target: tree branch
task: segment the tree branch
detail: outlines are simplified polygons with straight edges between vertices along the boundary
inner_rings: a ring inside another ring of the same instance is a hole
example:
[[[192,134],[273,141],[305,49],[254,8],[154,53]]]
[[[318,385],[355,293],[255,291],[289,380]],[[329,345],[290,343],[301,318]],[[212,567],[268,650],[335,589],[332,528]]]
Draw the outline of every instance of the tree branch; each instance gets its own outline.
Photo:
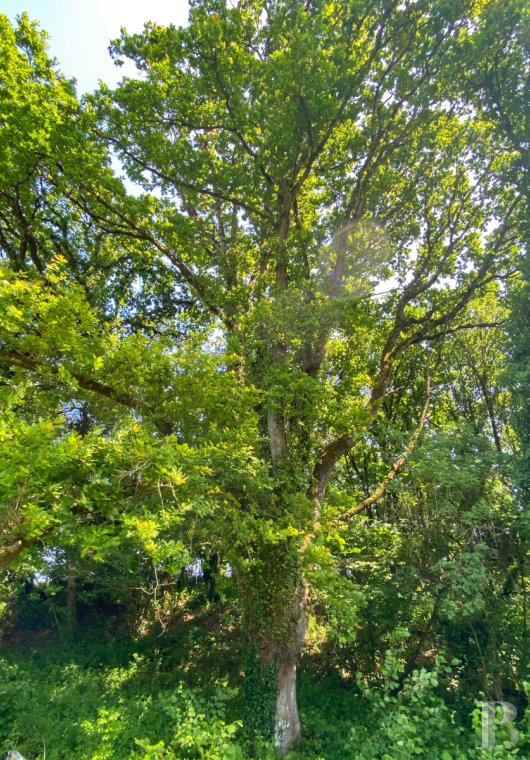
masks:
[[[22,553],[26,549],[39,540],[42,536],[31,538],[19,538],[10,545],[0,550],[0,573],[4,572]]]
[[[150,243],[173,264],[191,289],[201,300],[203,305],[223,322],[228,329],[232,329],[233,325],[229,320],[225,319],[221,309],[216,306],[210,296],[204,283],[174,251],[168,248],[154,236],[142,228],[132,219],[96,192],[93,197],[105,209],[123,222],[125,229],[120,226],[115,229],[104,228],[106,232],[129,236]],[[73,203],[81,208],[100,224],[105,223],[113,225],[112,221],[95,213],[91,208],[75,197],[69,196]],[[91,191],[87,187],[87,192]]]
[[[150,405],[128,393],[119,391],[97,380],[85,376],[76,372],[69,372],[81,388],[95,393],[133,410],[144,410],[152,412]],[[34,372],[45,370],[56,376],[59,374],[60,368],[56,366],[46,364],[26,355],[8,351],[0,351],[0,361]],[[167,419],[156,423],[161,432],[165,435],[171,434],[173,426]]]
[[[244,201],[236,196],[204,187],[198,186],[193,183],[167,173],[154,167],[126,148],[115,138],[109,136],[102,133],[98,133],[103,139],[107,140],[111,143],[129,159],[135,163],[144,170],[164,181],[176,187],[186,189],[198,194],[230,203],[265,221],[271,221],[269,215],[263,210]]]
[[[309,498],[316,500],[320,505],[325,494],[327,484],[330,476],[338,460],[354,446],[354,439],[348,435],[343,435],[328,445],[325,449],[314,470],[313,481],[308,494]]]
[[[428,377],[426,386],[425,401],[417,428],[401,456],[393,462],[387,474],[379,486],[373,494],[366,498],[357,505],[343,513],[339,519],[342,521],[347,521],[352,517],[363,511],[378,501],[385,493],[392,482],[415,448],[424,426],[430,401],[430,377]]]

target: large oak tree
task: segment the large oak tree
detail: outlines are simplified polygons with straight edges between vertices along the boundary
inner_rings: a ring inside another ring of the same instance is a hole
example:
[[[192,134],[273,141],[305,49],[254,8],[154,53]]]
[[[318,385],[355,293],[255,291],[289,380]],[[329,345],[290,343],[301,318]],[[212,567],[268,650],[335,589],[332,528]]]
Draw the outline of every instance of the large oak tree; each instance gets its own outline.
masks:
[[[276,682],[275,739],[284,754],[301,733],[296,700],[296,672],[325,538],[371,508],[391,488],[426,427],[441,341],[457,332],[496,325],[472,307],[490,285],[513,275],[518,244],[520,194],[506,169],[513,157],[487,120],[454,85],[463,62],[473,66],[477,53],[467,45],[488,7],[484,2],[255,0],[234,6],[218,0],[193,2],[187,28],[147,26],[140,35],[123,35],[111,46],[117,62],[129,57],[139,71],[112,91],[104,87],[80,104],[72,87],[49,60],[39,34],[26,18],[14,32],[3,17],[0,243],[3,259],[0,359],[4,372],[2,445],[9,471],[2,475],[3,570],[28,547],[52,535],[65,543],[81,538],[86,550],[104,554],[106,547],[133,540],[159,565],[175,572],[200,551],[220,552],[236,578],[246,634],[261,661],[274,669]],[[412,417],[390,436],[395,443],[378,486],[348,502],[328,497],[328,487],[345,456],[370,447],[384,421],[381,405],[395,392],[394,373],[411,355],[418,370],[407,379]],[[119,160],[135,190],[131,196],[109,168],[111,155]]]

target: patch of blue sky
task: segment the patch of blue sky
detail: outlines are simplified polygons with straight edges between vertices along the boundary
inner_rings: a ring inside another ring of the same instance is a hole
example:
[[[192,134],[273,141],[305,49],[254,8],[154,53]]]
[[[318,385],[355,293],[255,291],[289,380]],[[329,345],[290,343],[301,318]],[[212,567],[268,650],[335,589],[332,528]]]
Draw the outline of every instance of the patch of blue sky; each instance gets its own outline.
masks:
[[[129,33],[139,32],[148,21],[163,25],[173,24],[177,27],[186,23],[188,15],[188,0],[152,0],[148,3],[132,0],[3,0],[0,10],[13,21],[26,10],[31,19],[40,21],[40,25],[49,35],[50,54],[58,59],[61,71],[69,77],[74,77],[77,81],[78,95],[97,89],[99,79],[112,87],[125,75],[134,76],[135,68],[131,65],[116,67],[108,51],[109,42],[119,36],[121,27],[125,27]]]

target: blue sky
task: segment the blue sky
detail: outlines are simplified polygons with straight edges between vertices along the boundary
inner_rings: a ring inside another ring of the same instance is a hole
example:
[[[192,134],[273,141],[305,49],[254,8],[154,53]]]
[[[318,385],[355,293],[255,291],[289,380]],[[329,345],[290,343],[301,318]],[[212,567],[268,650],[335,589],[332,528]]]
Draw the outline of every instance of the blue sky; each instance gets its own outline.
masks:
[[[7,14],[12,20],[24,11],[28,11],[31,18],[39,20],[42,28],[49,33],[50,53],[58,58],[61,69],[66,75],[76,77],[79,94],[96,89],[99,78],[111,85],[115,84],[125,72],[114,66],[107,50],[110,39],[117,37],[122,25],[130,32],[140,31],[144,23],[149,20],[161,24],[173,23],[179,26],[187,22],[188,0],[82,0],[1,0],[0,12]]]

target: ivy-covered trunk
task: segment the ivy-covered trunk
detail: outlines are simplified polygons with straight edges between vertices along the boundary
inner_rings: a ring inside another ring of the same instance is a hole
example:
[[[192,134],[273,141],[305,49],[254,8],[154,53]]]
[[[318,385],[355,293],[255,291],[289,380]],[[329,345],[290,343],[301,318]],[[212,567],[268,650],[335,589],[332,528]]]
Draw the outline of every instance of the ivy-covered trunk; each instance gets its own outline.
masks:
[[[245,706],[248,728],[254,737],[273,739],[281,755],[285,755],[300,737],[302,730],[297,701],[297,671],[307,628],[307,588],[302,575],[299,550],[294,541],[278,543],[266,543],[259,550],[252,567],[247,574],[239,576],[241,597],[244,601],[244,633],[249,643],[249,650],[245,665]]]

